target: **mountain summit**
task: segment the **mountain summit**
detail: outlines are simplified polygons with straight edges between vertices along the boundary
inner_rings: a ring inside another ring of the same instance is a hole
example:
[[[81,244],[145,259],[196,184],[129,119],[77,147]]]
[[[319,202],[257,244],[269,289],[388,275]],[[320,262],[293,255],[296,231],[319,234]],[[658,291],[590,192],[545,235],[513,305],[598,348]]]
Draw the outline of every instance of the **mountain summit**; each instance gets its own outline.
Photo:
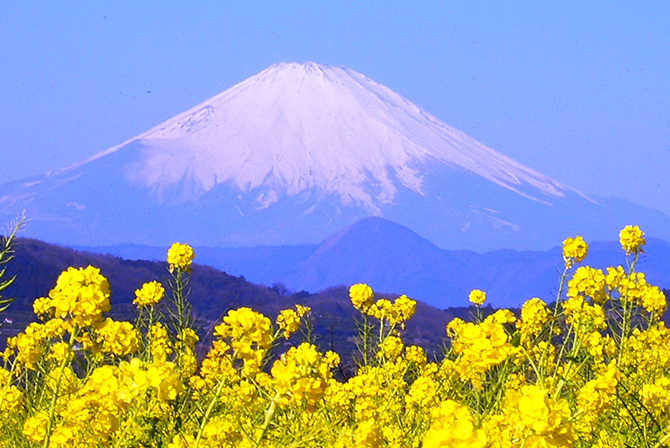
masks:
[[[189,187],[182,191],[182,200],[194,200],[219,184],[230,183],[245,194],[262,187],[254,204],[262,209],[277,201],[281,194],[292,196],[311,190],[323,196],[336,194],[342,206],[361,205],[374,214],[381,213],[380,205],[394,203],[398,188],[405,188],[423,195],[424,174],[421,165],[440,164],[467,170],[514,192],[521,183],[536,188],[534,196],[562,196],[567,187],[496,152],[435,118],[387,88],[352,70],[315,64],[278,64],[135,138],[144,148],[138,160],[129,167],[126,178],[153,190],[159,202],[170,199],[166,194],[174,184],[186,181]],[[123,145],[105,153],[120,149]]]
[[[442,247],[487,250],[503,247],[546,248],[575,233],[596,237],[609,237],[631,217],[645,216],[631,222],[670,233],[670,219],[664,215],[621,202],[599,204],[578,192],[499,153],[433,117],[398,94],[352,70],[315,64],[284,63],[275,65],[187,111],[126,142],[102,152],[77,165],[42,176],[0,186],[0,212],[11,214],[25,208],[33,222],[27,233],[54,242],[93,245],[132,243],[162,245],[178,239],[201,245],[241,245],[317,243],[344,226],[367,216],[382,216],[406,226]]]

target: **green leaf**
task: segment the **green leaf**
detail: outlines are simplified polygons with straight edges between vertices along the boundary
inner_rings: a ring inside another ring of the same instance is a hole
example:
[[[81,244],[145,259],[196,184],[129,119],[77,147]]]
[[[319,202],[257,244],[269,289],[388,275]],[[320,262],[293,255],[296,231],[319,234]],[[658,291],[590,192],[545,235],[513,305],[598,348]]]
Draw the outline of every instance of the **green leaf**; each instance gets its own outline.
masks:
[[[13,277],[2,280],[6,273],[6,264],[10,262],[14,257],[13,242],[19,230],[25,222],[25,215],[23,215],[10,225],[10,229],[6,236],[0,237],[0,292],[7,288],[16,280],[16,276],[11,276]],[[0,295],[0,312],[7,310],[7,309],[13,301],[13,298],[5,298]]]

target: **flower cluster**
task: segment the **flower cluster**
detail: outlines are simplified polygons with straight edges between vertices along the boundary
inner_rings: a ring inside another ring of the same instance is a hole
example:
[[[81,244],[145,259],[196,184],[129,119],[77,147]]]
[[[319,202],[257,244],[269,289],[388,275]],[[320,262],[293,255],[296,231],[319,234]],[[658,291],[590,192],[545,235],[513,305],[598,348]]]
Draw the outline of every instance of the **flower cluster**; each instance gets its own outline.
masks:
[[[480,290],[476,289],[471,291],[468,298],[469,302],[474,304],[478,306],[480,306],[485,302],[486,298],[486,293]]]
[[[62,319],[71,319],[73,323],[79,326],[89,326],[100,321],[102,313],[110,310],[110,290],[108,281],[100,273],[99,269],[89,266],[82,269],[69,268],[58,277],[55,288],[49,292],[48,298],[40,298],[34,306],[39,315],[54,317]]]
[[[233,358],[243,360],[244,366],[243,372],[245,376],[252,376],[259,372],[264,358],[272,343],[272,334],[271,321],[261,314],[249,308],[244,307],[236,310],[231,310],[223,319],[223,323],[215,327],[214,335],[219,337],[228,339],[233,350]]]
[[[306,315],[311,310],[310,307],[300,306],[302,305],[296,305],[296,310],[288,309],[281,311],[277,318],[276,322],[278,326],[283,332],[285,339],[289,338],[291,334],[295,333],[299,328],[302,317]]]
[[[619,235],[619,240],[622,247],[627,255],[632,254],[637,254],[642,251],[642,246],[645,245],[644,233],[640,230],[638,226],[633,226],[627,225],[621,231]]]
[[[402,295],[394,300],[375,299],[371,287],[361,283],[349,288],[352,306],[361,313],[356,341],[360,352],[341,362],[338,353],[321,351],[306,328],[301,333],[305,340],[292,343],[302,326],[311,325],[310,307],[300,305],[280,311],[275,321],[247,307],[229,310],[220,322],[212,323],[214,339],[207,350],[185,316],[159,312],[152,307],[164,299],[168,305],[176,303],[188,282],[191,257],[181,244],[169,258],[169,269],[176,272],[167,284],[168,294],[158,282],[148,282],[136,291],[137,319],[134,324],[103,316],[109,308],[109,285],[96,268],[69,269],[62,274],[53,290],[32,304],[39,321],[29,324],[24,331],[8,339],[0,358],[0,448],[21,446],[70,447],[164,446],[170,448],[273,448],[292,446],[351,448],[428,448],[437,447],[526,448],[537,447],[572,448],[644,446],[663,447],[670,439],[670,331],[661,319],[666,307],[665,294],[634,269],[636,258],[604,271],[581,265],[568,276],[571,267],[586,257],[586,244],[578,237],[564,241],[562,282],[552,304],[535,297],[524,302],[518,315],[503,308],[483,317],[485,294],[475,289],[469,299],[477,305],[470,320],[455,318],[446,327],[447,338],[442,353],[427,351],[405,338],[403,325],[415,312],[416,302]],[[638,228],[625,228],[621,243],[627,254],[638,254],[644,240]]]
[[[403,325],[416,311],[416,302],[405,295],[398,296],[393,302],[387,299],[379,299],[374,302],[374,295],[372,289],[366,284],[355,284],[350,287],[349,292],[351,301],[354,307],[365,314],[381,321],[386,321],[393,325],[399,324]]]
[[[189,271],[194,257],[193,249],[188,245],[176,242],[170,247],[167,254],[167,260],[170,270],[178,269],[184,271]]]
[[[374,296],[373,292],[370,286],[366,284],[355,284],[350,287],[349,292],[350,298],[353,305],[355,309],[359,310],[363,309],[364,310],[368,308],[372,305]]]
[[[455,366],[456,371],[460,374],[462,378],[471,380],[475,386],[480,387],[482,376],[492,367],[501,363],[516,352],[515,348],[511,345],[509,336],[502,323],[497,323],[493,315],[488,317],[485,321],[480,323],[464,322],[458,319],[454,320],[448,326],[448,330],[454,337],[452,348],[453,353],[458,356]]]
[[[158,304],[163,298],[165,294],[165,289],[158,281],[151,281],[142,285],[141,289],[135,290],[136,299],[132,302],[139,307],[146,306],[152,306]]]
[[[290,348],[279,360],[274,362],[271,371],[273,384],[278,396],[278,402],[283,405],[293,404],[298,405],[306,405],[308,409],[313,409],[323,394],[331,377],[331,370],[339,359],[329,354],[321,355],[313,344],[303,343],[299,346]]]
[[[585,258],[588,251],[588,247],[582,237],[578,236],[574,238],[568,238],[563,241],[563,257],[566,268],[569,268],[576,263],[581,263]]]
[[[524,303],[521,309],[521,319],[517,322],[517,327],[521,333],[523,338],[529,338],[533,336],[537,336],[542,331],[550,316],[550,312],[545,303],[540,298],[532,298]]]

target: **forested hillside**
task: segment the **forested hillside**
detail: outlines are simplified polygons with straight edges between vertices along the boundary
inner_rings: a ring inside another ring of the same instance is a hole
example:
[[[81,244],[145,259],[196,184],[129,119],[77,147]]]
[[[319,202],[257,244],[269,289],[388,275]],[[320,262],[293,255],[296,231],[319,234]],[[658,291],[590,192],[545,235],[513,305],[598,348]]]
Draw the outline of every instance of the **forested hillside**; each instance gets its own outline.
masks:
[[[16,299],[2,317],[7,320],[0,329],[0,339],[3,346],[5,337],[22,330],[27,323],[35,319],[32,309],[32,303],[35,298],[45,296],[54,285],[60,273],[70,267],[83,267],[91,265],[99,268],[110,284],[112,309],[109,314],[117,319],[133,320],[135,307],[132,303],[136,291],[144,282],[159,280],[165,283],[168,274],[166,262],[132,261],[109,255],[103,255],[80,251],[31,239],[20,238],[16,241],[15,256],[8,266],[7,276],[16,276],[16,280],[2,295]],[[342,353],[350,353],[354,347],[355,321],[360,315],[351,305],[348,295],[348,284],[315,293],[303,291],[293,293],[280,286],[268,287],[253,284],[240,277],[232,276],[211,267],[195,264],[193,268],[190,284],[191,288],[190,298],[201,337],[208,338],[213,326],[219,322],[228,310],[245,306],[258,310],[274,320],[280,310],[299,304],[311,307],[315,326],[320,345],[326,349],[333,348]],[[419,302],[415,316],[408,322],[402,338],[408,343],[415,343],[435,349],[440,347],[445,336],[445,326],[455,315],[466,319],[469,313],[468,308],[455,308],[441,310]]]

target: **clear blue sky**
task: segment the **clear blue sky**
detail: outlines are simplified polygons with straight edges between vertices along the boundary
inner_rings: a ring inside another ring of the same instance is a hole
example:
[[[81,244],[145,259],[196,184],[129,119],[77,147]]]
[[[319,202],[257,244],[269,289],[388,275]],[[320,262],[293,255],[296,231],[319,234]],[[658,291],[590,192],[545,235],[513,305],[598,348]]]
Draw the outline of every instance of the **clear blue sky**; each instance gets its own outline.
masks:
[[[622,197],[670,213],[670,1],[451,2],[329,1],[297,2],[97,1],[4,2],[0,13],[0,183],[70,165],[140,133],[278,62],[307,62],[347,66],[396,91],[434,115],[484,143],[549,176],[592,195]]]

